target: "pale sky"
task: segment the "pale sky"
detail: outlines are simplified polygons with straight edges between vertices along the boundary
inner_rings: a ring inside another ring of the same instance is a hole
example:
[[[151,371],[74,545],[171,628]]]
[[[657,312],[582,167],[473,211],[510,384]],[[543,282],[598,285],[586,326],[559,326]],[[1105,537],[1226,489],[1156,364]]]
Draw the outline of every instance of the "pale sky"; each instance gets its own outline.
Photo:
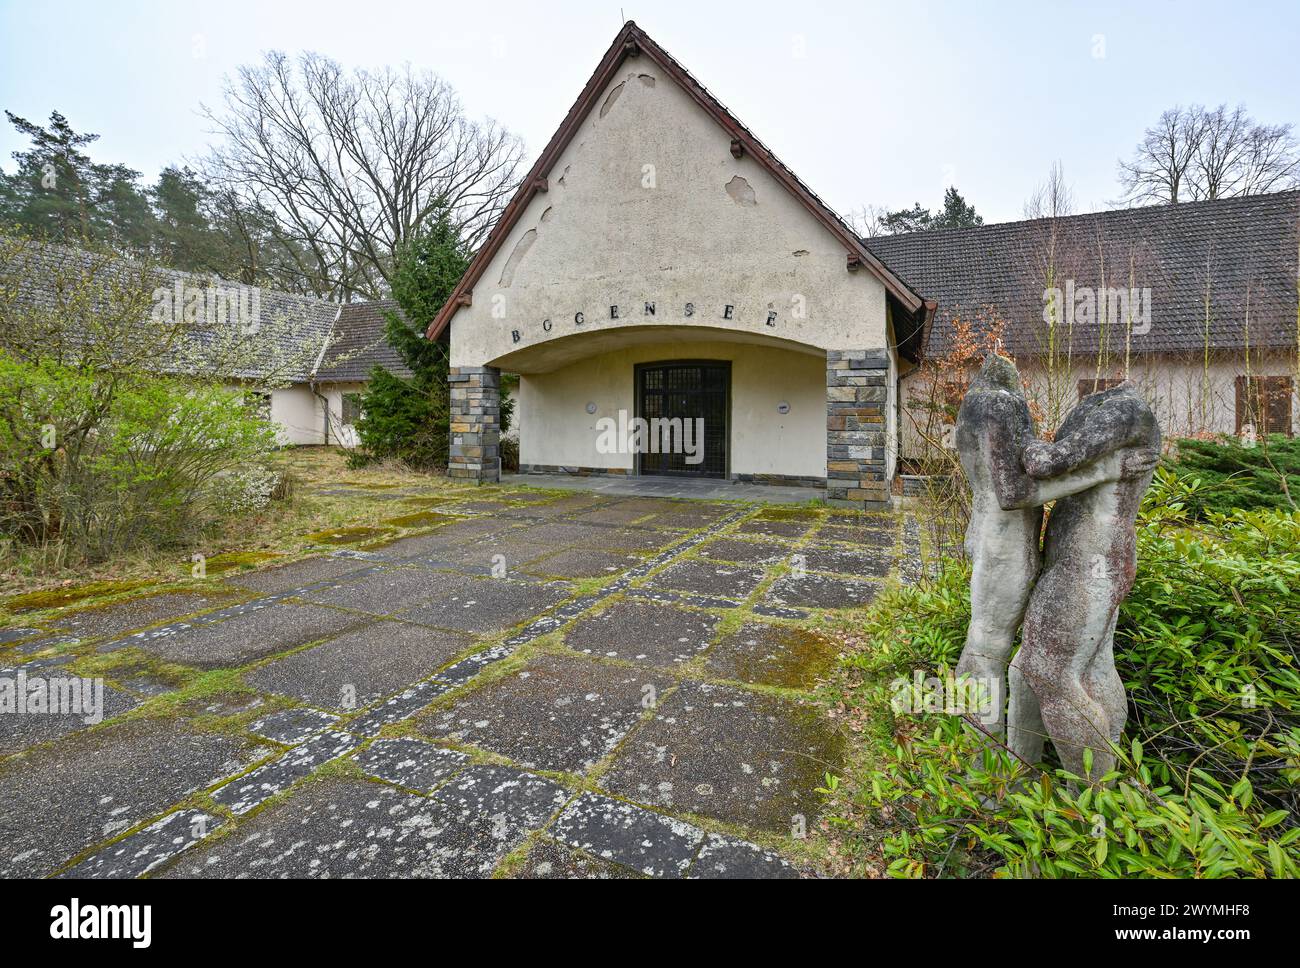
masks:
[[[916,201],[934,209],[952,181],[990,222],[1017,219],[1027,196],[1059,158],[1081,211],[1100,209],[1119,196],[1115,165],[1164,109],[1178,103],[1244,103],[1261,122],[1300,124],[1300,87],[1295,45],[1300,35],[1300,3],[1168,2],[799,2],[530,2],[275,2],[43,2],[0,0],[0,107],[41,123],[57,108],[80,130],[100,133],[92,158],[129,164],[151,181],[162,166],[201,156],[209,139],[198,105],[219,103],[223,76],[269,49],[320,51],[349,66],[413,65],[437,72],[457,89],[470,117],[491,116],[519,135],[535,158],[567,111],[625,18],[633,19],[701,81],[811,186],[841,213],[869,202],[899,209]],[[0,134],[0,165],[12,171],[11,152],[22,144],[7,124]]]

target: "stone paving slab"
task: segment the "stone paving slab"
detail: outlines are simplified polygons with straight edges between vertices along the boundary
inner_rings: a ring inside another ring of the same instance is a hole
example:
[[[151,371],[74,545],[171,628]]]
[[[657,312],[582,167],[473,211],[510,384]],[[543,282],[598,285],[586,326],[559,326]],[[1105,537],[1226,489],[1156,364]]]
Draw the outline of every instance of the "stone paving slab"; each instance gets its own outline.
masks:
[[[746,841],[709,833],[706,842],[688,873],[689,879],[799,879],[799,872],[779,855]]]
[[[801,538],[811,530],[815,522],[804,520],[767,520],[759,518],[740,523],[733,531],[738,534],[775,537],[791,539]]]
[[[628,597],[646,601],[668,604],[686,605],[694,608],[718,611],[732,610],[740,607],[739,601],[711,596],[696,595],[689,593],[650,588],[631,588],[627,592]]]
[[[212,800],[227,807],[236,815],[244,814],[285,790],[323,764],[346,754],[356,748],[360,741],[356,736],[329,730],[320,733],[278,757],[235,779],[211,793]]]
[[[436,553],[427,560],[438,562],[440,566],[467,573],[503,577],[510,577],[523,570],[528,563],[547,555],[556,553],[553,546],[528,540],[522,535],[505,534],[488,541],[476,542],[450,547]],[[500,567],[505,569],[504,575],[499,572]]]
[[[448,804],[365,781],[326,780],[311,784],[226,837],[190,850],[160,876],[168,878],[272,878],[317,879],[398,877],[421,878],[485,878],[526,833],[506,828],[489,816],[467,816]]]
[[[130,631],[229,604],[226,596],[193,592],[171,592],[138,598],[117,604],[81,609],[61,617],[53,623],[56,627],[78,636],[84,641],[94,638],[112,637]]]
[[[605,552],[582,549],[572,549],[545,556],[524,565],[522,570],[529,574],[566,579],[592,578],[618,575],[644,561],[639,555],[626,552]]]
[[[692,560],[671,565],[649,581],[648,587],[683,591],[698,594],[743,600],[759,586],[765,576],[762,568],[723,564],[714,561]]]
[[[423,741],[409,738],[377,739],[354,757],[358,766],[369,775],[392,784],[427,793],[470,763],[470,759],[466,754],[435,746]]]
[[[609,753],[645,713],[643,702],[650,686],[658,696],[668,687],[670,681],[649,671],[627,669],[576,658],[540,656],[520,671],[479,688],[446,709],[434,711],[417,720],[418,728],[427,736],[464,742],[503,755],[528,768],[584,772]]]
[[[619,800],[585,792],[565,809],[552,828],[553,835],[562,842],[598,857],[633,869],[651,877],[674,878],[682,876],[690,865],[705,837],[702,830],[684,822]]]
[[[532,846],[519,867],[509,875],[515,879],[639,879],[644,876],[630,868],[590,855],[585,852],[542,836]]]
[[[450,806],[464,819],[490,818],[500,832],[518,842],[523,838],[516,835],[541,826],[560,810],[570,796],[563,787],[554,781],[507,766],[478,764],[466,767],[434,793],[433,799]]]
[[[338,717],[321,711],[303,708],[295,708],[275,712],[251,724],[248,728],[250,732],[267,739],[287,745],[291,745],[302,742],[312,735],[325,729],[337,722]]]
[[[810,824],[821,807],[815,789],[823,784],[824,773],[838,770],[841,757],[841,739],[816,708],[763,693],[686,681],[622,747],[617,757],[599,783],[608,791],[652,806],[699,814],[757,829],[789,831],[800,815]]]
[[[512,579],[462,577],[448,587],[438,598],[428,603],[408,608],[397,614],[404,620],[467,632],[488,633],[503,631],[562,601],[573,592],[567,585],[556,583],[521,582]]]
[[[719,621],[715,615],[663,605],[623,600],[598,614],[582,618],[565,636],[565,644],[572,649],[601,657],[616,658],[664,667],[689,661],[707,648]]]
[[[343,728],[356,736],[367,737],[376,736],[386,726],[409,718],[432,703],[437,697],[453,688],[453,683],[437,679],[429,679],[413,685],[381,704],[346,723]],[[471,660],[464,660],[458,667]]]
[[[223,583],[262,594],[278,594],[311,585],[323,581],[334,580],[351,573],[359,572],[366,566],[359,561],[327,556],[319,556],[286,564],[266,568],[255,571],[222,576]]]
[[[169,661],[201,668],[233,667],[371,623],[374,619],[326,607],[283,602],[243,612],[210,624],[199,624],[168,634],[149,638],[123,640]]]
[[[61,744],[0,761],[0,877],[39,877],[53,872],[85,849],[123,833],[219,777],[242,769],[256,752],[243,743],[225,735],[192,732],[172,720],[135,720],[76,735]]]
[[[886,577],[895,563],[893,555],[883,549],[878,551],[862,551],[822,546],[806,546],[796,553],[802,557],[805,569],[853,576]]]
[[[701,544],[697,552],[699,557],[717,561],[748,564],[764,564],[780,561],[788,557],[793,553],[788,546],[778,544],[728,538],[723,537]]]
[[[654,552],[665,548],[670,544],[681,539],[682,535],[672,532],[623,527],[605,529],[603,534],[577,542],[577,547],[593,550],[603,550],[608,549],[625,551]]]
[[[694,504],[678,504],[660,511],[642,525],[653,528],[668,530],[694,530],[715,524],[729,513],[733,508]]]
[[[648,505],[644,502],[624,501],[616,504],[580,513],[573,516],[572,520],[576,522],[612,525],[629,525],[645,519],[663,510],[659,501]]]
[[[27,627],[0,628],[0,646],[7,646],[20,641],[44,634],[44,630]]]
[[[425,568],[413,567],[380,568],[359,578],[347,580],[303,594],[301,597],[310,602],[329,605],[379,615],[389,615],[431,600],[457,585],[460,580],[455,576]]]
[[[15,669],[0,669],[0,698],[9,693],[16,704],[19,692],[25,693],[26,712],[8,711],[0,702],[0,755],[17,752],[37,744],[64,737],[121,714],[139,705],[137,698],[101,682],[97,690],[93,680],[79,678],[56,670],[72,657],[55,657],[53,662],[33,661]],[[50,697],[70,694],[75,689],[81,698],[83,712],[67,712],[55,713],[36,711],[31,704],[39,700],[41,709],[47,709]],[[93,696],[98,691],[102,708],[95,712]]]
[[[117,879],[141,877],[205,838],[224,824],[224,819],[196,809],[187,809],[175,812],[96,853],[59,876],[64,878]]]
[[[532,543],[551,546],[559,550],[574,546],[581,545],[599,550],[615,547],[608,542],[610,537],[618,533],[621,529],[574,523],[569,521],[550,521],[528,526],[524,529],[526,540]],[[652,532],[637,532],[643,536],[648,535],[653,539],[660,539],[664,545],[668,541]]]
[[[317,646],[282,657],[245,674],[245,682],[260,690],[294,698],[320,708],[341,713],[363,709],[434,673],[436,669],[471,647],[474,639],[466,635],[396,621],[382,621],[346,633]]]
[[[868,547],[885,548],[892,547],[895,541],[895,532],[892,525],[888,528],[869,526],[847,526],[827,524],[817,531],[815,538],[819,541],[835,541]]]
[[[765,595],[764,601],[771,604],[809,608],[832,609],[861,608],[870,604],[880,590],[880,584],[871,581],[827,576],[809,573],[801,577],[785,576],[777,580]]]
[[[756,684],[795,689],[808,689],[834,669],[838,652],[832,642],[802,627],[766,623],[750,622],[720,640],[709,653],[706,662],[707,670],[718,677]]]

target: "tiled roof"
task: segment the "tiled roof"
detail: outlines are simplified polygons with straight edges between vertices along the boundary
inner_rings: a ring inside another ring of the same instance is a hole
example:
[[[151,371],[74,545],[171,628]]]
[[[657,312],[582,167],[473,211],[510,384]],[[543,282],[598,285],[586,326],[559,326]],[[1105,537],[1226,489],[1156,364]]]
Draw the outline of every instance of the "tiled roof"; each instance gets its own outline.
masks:
[[[17,258],[23,261],[14,275],[21,280],[23,298],[46,309],[63,304],[75,295],[74,287],[84,279],[98,280],[90,291],[92,295],[119,286],[139,287],[144,284],[174,295],[179,284],[182,293],[219,287],[249,309],[256,307],[258,331],[273,334],[275,343],[268,341],[260,363],[240,353],[246,368],[228,375],[255,380],[271,372],[292,382],[306,382],[340,308],[335,303],[227,281],[215,276],[161,268],[146,268],[137,263],[62,245],[33,243],[22,248]],[[215,323],[204,310],[189,332],[190,342],[177,360],[158,359],[159,370],[188,368],[179,359],[196,359],[219,352],[244,338],[239,332],[219,330],[222,325],[244,325],[227,319]],[[184,295],[175,311],[183,312]],[[147,327],[152,321],[147,318],[140,323]]]
[[[385,338],[387,312],[399,311],[395,300],[377,300],[365,302],[344,304],[334,327],[328,347],[315,375],[316,380],[324,382],[361,382],[369,380],[373,366],[378,365],[398,376],[409,378],[412,373]]]
[[[1247,345],[1258,348],[1295,347],[1297,331],[1297,259],[1300,248],[1300,191],[1219,200],[1135,208],[1091,214],[865,239],[870,249],[914,289],[940,304],[926,341],[926,354],[941,355],[950,341],[954,316],[970,319],[991,310],[1006,321],[1005,344],[1015,356],[1040,355],[1045,345],[1044,296],[1048,252],[1055,251],[1055,286],[1064,290],[1067,280],[1093,289],[1147,287],[1151,290],[1150,332],[1132,337],[1134,353],[1176,353],[1202,350],[1207,332],[1211,348],[1236,351]],[[1123,352],[1125,327],[1122,320],[1105,335],[1101,326],[1076,324],[1070,336],[1073,352],[1095,352],[1104,337],[1112,351]]]

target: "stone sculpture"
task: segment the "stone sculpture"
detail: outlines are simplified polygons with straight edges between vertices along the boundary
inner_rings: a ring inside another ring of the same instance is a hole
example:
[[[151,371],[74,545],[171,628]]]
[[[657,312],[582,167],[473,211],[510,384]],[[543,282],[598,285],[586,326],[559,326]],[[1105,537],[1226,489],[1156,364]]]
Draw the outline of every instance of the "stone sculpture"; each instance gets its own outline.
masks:
[[[1133,580],[1134,524],[1138,506],[1159,455],[1159,430],[1148,406],[1130,386],[1123,385],[1086,398],[1069,415],[1052,443],[1038,441],[1018,372],[1010,360],[990,354],[964,398],[957,419],[956,445],[973,494],[965,547],[972,564],[972,617],[956,675],[979,691],[997,715],[980,717],[992,734],[1029,762],[1040,759],[1044,732],[1051,737],[1066,767],[1082,776],[1083,748],[1094,749],[1093,775],[1100,775],[1113,761],[1106,742],[1117,740],[1124,723],[1125,700],[1111,651],[1115,615]],[[1058,501],[1047,529],[1045,570],[1039,544],[1045,502]],[[1023,644],[1014,662],[1008,664],[1023,620]]]

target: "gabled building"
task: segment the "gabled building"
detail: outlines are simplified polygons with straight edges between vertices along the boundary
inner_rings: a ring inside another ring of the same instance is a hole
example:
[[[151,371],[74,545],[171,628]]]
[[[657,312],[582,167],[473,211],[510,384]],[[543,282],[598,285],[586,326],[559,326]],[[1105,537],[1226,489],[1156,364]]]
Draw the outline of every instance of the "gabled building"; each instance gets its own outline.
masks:
[[[781,161],[659,45],[630,21],[619,33],[427,334],[450,339],[453,417],[450,474],[491,481],[499,474],[499,378],[502,371],[519,374],[518,420],[521,470],[542,473],[687,475],[747,481],[823,485],[833,501],[864,507],[884,506],[894,471],[899,374],[917,353],[932,304],[886,265]],[[639,420],[650,426],[650,442],[635,440]]]

